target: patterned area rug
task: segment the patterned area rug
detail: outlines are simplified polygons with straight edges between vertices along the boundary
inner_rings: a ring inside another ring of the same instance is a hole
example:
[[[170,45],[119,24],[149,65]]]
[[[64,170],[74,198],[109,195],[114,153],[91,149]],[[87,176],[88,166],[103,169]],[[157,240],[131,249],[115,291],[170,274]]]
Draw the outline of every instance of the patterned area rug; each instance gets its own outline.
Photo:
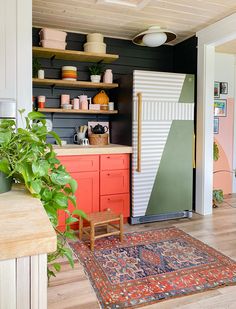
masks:
[[[234,261],[175,227],[142,232],[138,232],[125,234],[123,243],[120,243],[117,237],[109,237],[96,240],[95,249],[93,254],[84,242],[71,243],[72,248],[84,267],[88,275],[98,297],[101,307],[108,309],[133,308],[154,303],[163,300],[204,291],[226,285],[235,284],[236,280],[236,263]]]

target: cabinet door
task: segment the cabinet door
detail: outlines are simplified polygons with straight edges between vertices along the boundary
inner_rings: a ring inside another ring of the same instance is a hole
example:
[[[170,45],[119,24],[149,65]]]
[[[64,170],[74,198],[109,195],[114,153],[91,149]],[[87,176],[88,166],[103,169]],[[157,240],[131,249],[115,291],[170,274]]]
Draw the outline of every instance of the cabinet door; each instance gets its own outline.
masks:
[[[102,155],[100,156],[101,170],[114,170],[129,169],[129,154],[116,154],[114,155]]]
[[[115,195],[101,196],[100,201],[100,210],[102,211],[108,209],[109,209],[118,214],[122,213],[125,218],[128,218],[130,215],[130,197],[129,193],[125,194],[119,194]]]
[[[5,1],[1,1],[0,8],[0,61],[0,98],[7,98],[16,99],[16,0],[9,0]]]
[[[129,191],[129,170],[117,170],[113,171],[104,171],[100,172],[100,194],[103,195],[115,194],[124,193],[128,193]]]
[[[82,156],[78,155],[80,156],[58,156],[58,158],[62,164],[66,167],[66,169],[69,173],[86,172],[90,172],[99,171],[99,156],[97,155],[88,155]]]
[[[86,213],[90,213],[94,212],[99,211],[99,172],[82,172],[80,173],[71,173],[71,176],[77,181],[78,185],[77,192],[76,190],[75,197],[76,195],[77,204],[76,208],[82,210]],[[70,205],[70,210],[73,210],[74,206]]]

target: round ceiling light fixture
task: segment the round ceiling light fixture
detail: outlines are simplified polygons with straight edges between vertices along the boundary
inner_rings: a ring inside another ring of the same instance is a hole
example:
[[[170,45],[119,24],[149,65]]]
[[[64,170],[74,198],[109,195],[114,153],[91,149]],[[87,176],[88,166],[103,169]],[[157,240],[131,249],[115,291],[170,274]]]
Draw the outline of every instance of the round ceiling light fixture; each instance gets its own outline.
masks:
[[[156,47],[160,46],[165,43],[167,43],[175,39],[176,38],[176,34],[175,33],[165,29],[163,29],[158,26],[152,26],[147,30],[135,36],[132,41],[133,41],[134,44],[142,46],[152,47]]]

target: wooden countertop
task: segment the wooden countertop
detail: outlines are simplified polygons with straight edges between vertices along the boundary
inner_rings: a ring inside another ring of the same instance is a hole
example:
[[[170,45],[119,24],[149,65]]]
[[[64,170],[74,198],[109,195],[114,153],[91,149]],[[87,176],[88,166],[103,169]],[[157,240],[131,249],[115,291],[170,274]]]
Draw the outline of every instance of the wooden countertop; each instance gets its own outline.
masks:
[[[55,151],[57,155],[78,155],[99,154],[111,154],[128,153],[132,153],[132,148],[131,146],[127,146],[115,144],[111,144],[103,146],[96,146],[94,145],[84,146],[73,144],[68,144],[64,146],[54,146],[54,151]]]
[[[39,199],[34,198],[24,189],[17,186],[7,193],[0,194],[0,260],[11,259],[25,256],[29,256],[52,252],[56,250],[56,234],[42,205]]]

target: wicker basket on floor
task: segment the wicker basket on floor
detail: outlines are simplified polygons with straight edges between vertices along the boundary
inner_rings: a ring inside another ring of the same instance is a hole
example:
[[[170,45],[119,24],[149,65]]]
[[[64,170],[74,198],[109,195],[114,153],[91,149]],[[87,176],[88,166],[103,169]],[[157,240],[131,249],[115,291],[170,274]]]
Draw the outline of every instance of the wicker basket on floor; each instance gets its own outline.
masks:
[[[90,146],[91,145],[106,145],[108,144],[108,140],[109,134],[105,133],[103,134],[91,134],[89,137]]]

